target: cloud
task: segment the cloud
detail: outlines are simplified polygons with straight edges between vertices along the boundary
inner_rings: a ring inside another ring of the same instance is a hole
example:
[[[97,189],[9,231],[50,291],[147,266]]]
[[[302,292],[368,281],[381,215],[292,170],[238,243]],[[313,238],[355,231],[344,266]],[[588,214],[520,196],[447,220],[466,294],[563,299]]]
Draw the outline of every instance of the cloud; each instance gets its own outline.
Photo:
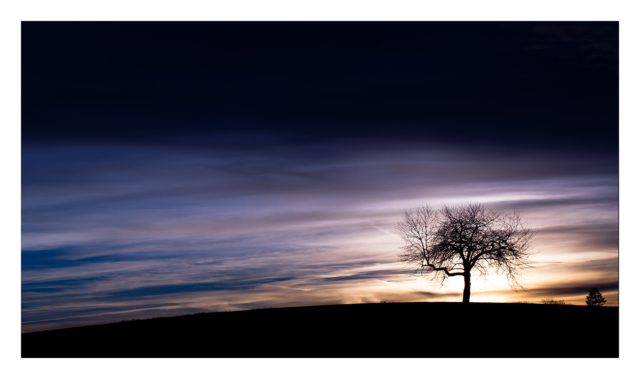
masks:
[[[258,280],[223,282],[211,282],[180,284],[172,284],[156,286],[150,286],[113,292],[106,295],[107,298],[125,299],[129,301],[134,301],[139,297],[143,297],[172,294],[181,293],[208,292],[221,291],[246,290],[253,289],[262,284],[281,282],[295,279],[295,277],[284,277],[282,278],[271,278]],[[99,294],[96,294],[97,297],[103,297]]]
[[[326,277],[317,280],[324,282],[347,281],[353,281],[369,279],[373,279],[384,278],[388,276],[400,273],[400,270],[378,270],[374,271],[369,271],[352,275],[338,276]]]
[[[56,325],[64,325],[63,317],[83,314],[119,312],[143,309],[140,314],[152,313],[150,304],[172,304],[175,308],[162,311],[242,309],[250,304],[273,306],[402,299],[414,302],[436,297],[413,287],[381,286],[380,280],[391,282],[409,277],[400,267],[384,267],[394,262],[399,240],[391,231],[403,209],[428,202],[437,207],[444,202],[483,201],[492,207],[520,210],[538,232],[545,253],[593,251],[610,252],[617,248],[617,172],[605,161],[595,159],[589,164],[577,165],[581,158],[570,155],[545,156],[534,152],[512,156],[507,161],[496,151],[432,148],[364,145],[354,152],[344,140],[315,144],[302,153],[297,146],[284,146],[275,153],[257,149],[217,151],[109,146],[89,149],[82,147],[24,149],[23,180],[22,245],[23,319],[32,328],[43,327],[37,319],[59,319]],[[445,288],[438,299],[458,298]],[[588,272],[589,267],[575,269],[575,273]]]

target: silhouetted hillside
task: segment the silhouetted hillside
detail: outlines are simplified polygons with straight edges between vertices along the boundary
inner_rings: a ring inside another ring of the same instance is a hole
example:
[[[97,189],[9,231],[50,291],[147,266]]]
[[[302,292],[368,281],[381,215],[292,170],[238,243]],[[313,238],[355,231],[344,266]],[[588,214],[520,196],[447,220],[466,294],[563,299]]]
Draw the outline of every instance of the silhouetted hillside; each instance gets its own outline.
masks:
[[[618,308],[559,305],[481,303],[388,303],[279,308],[232,312],[208,313],[29,333],[22,334],[22,357],[483,357],[619,357],[619,337]]]

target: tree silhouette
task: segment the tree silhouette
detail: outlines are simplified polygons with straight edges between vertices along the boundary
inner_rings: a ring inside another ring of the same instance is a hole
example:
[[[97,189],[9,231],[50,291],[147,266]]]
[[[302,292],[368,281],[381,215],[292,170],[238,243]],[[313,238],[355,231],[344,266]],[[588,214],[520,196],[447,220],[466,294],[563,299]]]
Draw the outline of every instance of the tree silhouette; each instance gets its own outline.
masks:
[[[534,232],[521,221],[520,214],[489,210],[479,203],[468,203],[463,205],[451,206],[444,205],[440,210],[435,210],[427,205],[404,212],[403,218],[396,227],[396,231],[404,241],[402,252],[398,254],[398,260],[407,264],[419,274],[427,276],[442,286],[445,280],[453,276],[464,276],[463,303],[469,303],[472,274],[485,276],[492,272],[506,275],[512,289],[524,288],[520,282],[522,271],[531,267],[530,262],[531,248]]]
[[[587,306],[603,306],[606,301],[604,297],[602,295],[597,288],[592,288],[586,298],[586,302]]]

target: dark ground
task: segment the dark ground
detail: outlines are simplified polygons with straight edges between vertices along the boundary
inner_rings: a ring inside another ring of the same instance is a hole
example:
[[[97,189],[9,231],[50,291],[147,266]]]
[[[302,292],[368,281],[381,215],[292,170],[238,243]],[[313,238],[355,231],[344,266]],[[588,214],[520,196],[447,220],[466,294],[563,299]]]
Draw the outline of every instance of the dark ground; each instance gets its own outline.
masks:
[[[388,303],[279,308],[232,312],[206,313],[184,316],[133,321],[22,334],[22,357],[323,357],[450,357],[454,358],[527,357],[547,358],[552,357],[619,357],[619,313],[617,307],[595,307],[560,305],[482,303]]]

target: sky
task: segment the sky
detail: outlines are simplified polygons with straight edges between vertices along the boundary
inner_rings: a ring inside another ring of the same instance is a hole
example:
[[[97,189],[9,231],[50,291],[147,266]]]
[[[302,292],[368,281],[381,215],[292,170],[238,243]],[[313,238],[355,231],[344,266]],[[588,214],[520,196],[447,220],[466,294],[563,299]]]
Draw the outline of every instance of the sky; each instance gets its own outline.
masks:
[[[397,259],[402,241],[393,231],[404,210],[427,204],[435,207],[477,200],[492,209],[519,212],[537,233],[535,265],[523,282],[528,291],[512,292],[503,276],[472,280],[471,301],[539,301],[547,296],[582,305],[591,287],[598,287],[610,305],[618,305],[618,22],[400,22],[324,22],[100,23],[22,22],[22,29],[21,262],[22,328],[23,332],[190,313],[308,305],[416,301],[461,301],[463,279],[452,278],[441,288],[411,274]]]

